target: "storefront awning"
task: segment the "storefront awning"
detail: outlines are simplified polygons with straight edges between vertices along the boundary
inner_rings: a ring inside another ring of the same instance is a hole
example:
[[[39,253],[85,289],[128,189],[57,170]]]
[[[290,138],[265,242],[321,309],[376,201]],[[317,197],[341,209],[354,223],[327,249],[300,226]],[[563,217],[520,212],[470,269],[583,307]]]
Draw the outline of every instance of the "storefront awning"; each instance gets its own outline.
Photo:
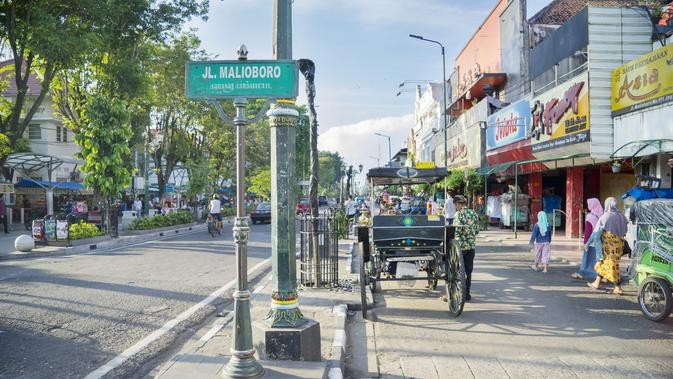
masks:
[[[595,163],[588,153],[582,153],[578,154],[552,158],[537,159],[522,161],[510,162],[498,164],[481,168],[477,171],[480,175],[487,176],[492,174],[505,172],[514,173],[512,169],[515,165],[523,168],[523,170],[519,169],[516,171],[520,174],[548,169],[553,169],[558,168],[559,162],[569,161],[570,164],[562,164],[561,167],[570,166],[574,166],[578,164],[584,165],[588,163]],[[553,164],[547,164],[551,162]]]
[[[52,190],[59,189],[63,190],[80,191],[86,191],[86,187],[82,183],[74,182],[58,182],[38,181],[30,179],[23,179],[16,183],[14,187],[29,188],[41,188],[47,190]]]
[[[30,152],[31,153],[18,153],[10,154],[6,160],[4,166],[5,167],[13,169],[18,169],[26,172],[30,172],[46,168],[50,170],[53,170],[65,163],[76,164],[82,164],[85,162],[71,158],[46,155],[34,153]]]
[[[673,152],[673,139],[653,139],[651,140],[640,140],[628,142],[617,149],[610,157],[610,159],[619,158],[634,158],[639,156],[643,156],[661,153]]]

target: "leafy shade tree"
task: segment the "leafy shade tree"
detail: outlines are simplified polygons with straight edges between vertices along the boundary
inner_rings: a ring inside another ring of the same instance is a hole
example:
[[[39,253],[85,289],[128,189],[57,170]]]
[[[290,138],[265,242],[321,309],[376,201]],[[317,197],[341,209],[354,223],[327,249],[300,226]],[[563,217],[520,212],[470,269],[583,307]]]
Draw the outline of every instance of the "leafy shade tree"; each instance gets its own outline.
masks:
[[[184,93],[185,71],[184,67],[188,61],[206,59],[206,53],[200,49],[200,40],[190,31],[178,36],[167,43],[158,43],[152,48],[151,63],[148,68],[152,90],[152,105],[151,120],[146,133],[149,139],[150,152],[155,160],[159,197],[163,198],[164,192],[176,165],[186,160],[192,147],[192,135],[196,130],[195,125],[199,123],[199,118],[207,111],[205,102],[189,100]]]
[[[0,134],[0,158],[4,158],[8,155],[13,152],[10,139],[4,134]]]
[[[8,49],[12,59],[0,69],[4,89],[14,88],[9,95],[0,100],[0,133],[6,134],[11,149],[15,151],[27,127],[48,93],[51,84],[56,74],[61,68],[78,64],[80,59],[96,39],[94,31],[90,27],[92,19],[87,9],[94,6],[95,0],[66,1],[32,0],[0,2],[0,40]],[[35,79],[39,77],[40,87],[29,86],[30,78]],[[0,157],[0,165],[4,164],[7,156]],[[9,169],[3,171],[4,176],[10,175]]]
[[[76,158],[86,160],[81,170],[85,173],[84,184],[106,199],[106,209],[109,208],[110,200],[115,197],[126,187],[130,184],[131,173],[123,162],[130,154],[130,149],[128,143],[132,133],[129,123],[130,118],[125,101],[101,96],[92,100],[86,107],[83,114],[84,118],[81,127],[75,136],[76,142],[82,147]]]
[[[338,195],[339,189],[339,184],[343,174],[341,168],[343,160],[339,154],[334,152],[321,151],[319,154],[319,185],[321,194],[332,196]]]
[[[270,199],[271,193],[271,172],[270,168],[259,170],[250,180],[250,183],[248,189],[249,191],[261,196],[266,199]]]

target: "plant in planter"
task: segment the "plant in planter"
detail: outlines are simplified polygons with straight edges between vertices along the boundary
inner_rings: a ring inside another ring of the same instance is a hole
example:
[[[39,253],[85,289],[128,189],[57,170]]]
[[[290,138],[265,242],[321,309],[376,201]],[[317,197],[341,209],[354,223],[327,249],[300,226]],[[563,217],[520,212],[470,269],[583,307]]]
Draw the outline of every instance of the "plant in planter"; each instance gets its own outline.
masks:
[[[77,224],[73,224],[69,226],[68,231],[70,240],[77,240],[81,239],[90,238],[102,235],[102,234],[95,225],[86,223],[81,221]]]

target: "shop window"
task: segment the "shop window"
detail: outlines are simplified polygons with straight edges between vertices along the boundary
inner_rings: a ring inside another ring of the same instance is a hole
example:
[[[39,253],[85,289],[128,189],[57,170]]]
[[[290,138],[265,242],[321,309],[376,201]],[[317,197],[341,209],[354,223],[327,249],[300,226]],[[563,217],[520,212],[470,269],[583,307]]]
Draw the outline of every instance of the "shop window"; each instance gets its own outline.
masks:
[[[41,132],[41,126],[38,124],[30,124],[28,128],[28,133],[29,139],[33,140],[42,139]]]
[[[61,126],[56,126],[56,142],[61,142]]]

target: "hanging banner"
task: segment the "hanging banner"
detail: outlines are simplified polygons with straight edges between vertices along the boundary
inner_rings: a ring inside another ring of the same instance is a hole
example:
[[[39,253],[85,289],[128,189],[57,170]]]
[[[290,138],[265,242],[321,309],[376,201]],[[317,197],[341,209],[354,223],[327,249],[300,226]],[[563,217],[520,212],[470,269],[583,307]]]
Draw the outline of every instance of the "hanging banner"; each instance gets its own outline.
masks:
[[[527,99],[518,101],[504,108],[488,117],[486,134],[487,142],[487,150],[499,148],[524,139],[527,137],[530,125],[531,115],[530,104]]]
[[[611,108],[613,117],[667,102],[673,101],[673,43],[638,58],[612,71],[612,91]]]
[[[532,152],[534,153],[589,141],[590,136],[589,111],[588,73],[584,73],[534,98],[531,102],[531,128],[530,135]]]

